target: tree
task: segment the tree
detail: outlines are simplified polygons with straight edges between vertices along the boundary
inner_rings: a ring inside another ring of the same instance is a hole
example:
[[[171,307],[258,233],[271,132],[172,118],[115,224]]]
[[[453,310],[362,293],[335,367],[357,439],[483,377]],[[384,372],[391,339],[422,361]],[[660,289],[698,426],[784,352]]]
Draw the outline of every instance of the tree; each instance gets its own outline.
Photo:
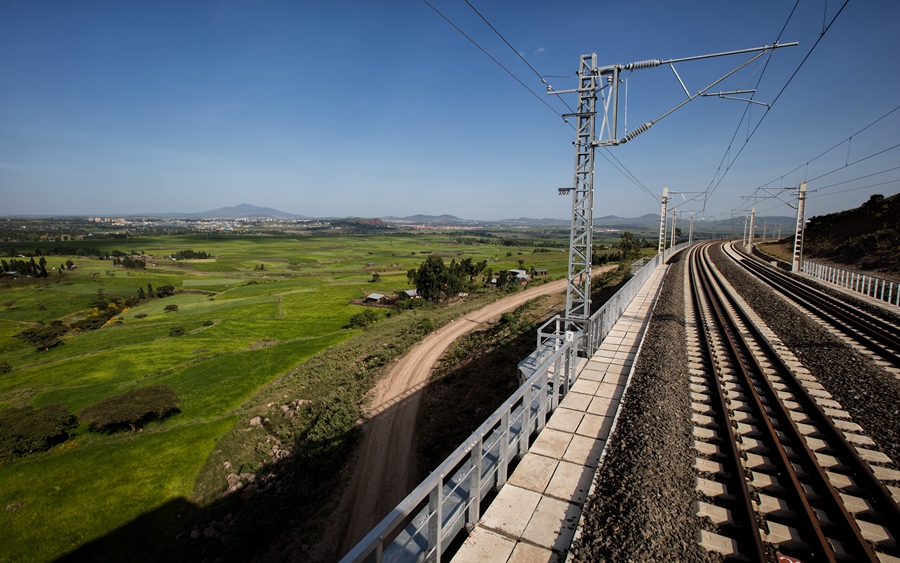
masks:
[[[138,298],[143,300],[144,298],[145,300],[145,295],[144,291],[142,287],[138,287]]]
[[[447,268],[441,257],[432,255],[427,258],[425,262],[421,264],[416,273],[415,281],[418,294],[425,300],[434,302],[440,300],[441,296],[446,285],[447,273]]]
[[[178,305],[176,304],[169,304],[164,307],[164,312],[168,313],[173,312],[177,312],[178,310]]]
[[[372,278],[370,281],[371,283],[375,283],[380,281],[381,277],[380,273],[376,272],[372,274]]]
[[[159,286],[156,290],[156,295],[160,298],[168,297],[174,294],[175,288],[171,285],[165,285],[163,286]]]
[[[638,242],[631,233],[626,231],[620,237],[620,241],[619,246],[623,259],[636,258],[640,255],[639,245]]]
[[[147,287],[147,295],[151,298],[153,298],[155,296],[153,288],[151,284],[151,283],[148,282]]]
[[[98,432],[111,432],[128,427],[134,432],[136,427],[154,419],[163,418],[177,411],[181,401],[170,387],[163,385],[137,388],[103,400],[82,410],[78,416],[80,422],[88,423],[91,430]]]
[[[379,316],[371,308],[355,314],[350,317],[350,328],[363,328],[368,325],[377,321]]]
[[[47,450],[54,445],[63,441],[68,437],[67,431],[75,424],[75,417],[71,415],[66,407],[58,404],[48,404],[36,409],[30,406],[20,408],[16,407],[10,407],[0,412],[0,460],[35,452]]]

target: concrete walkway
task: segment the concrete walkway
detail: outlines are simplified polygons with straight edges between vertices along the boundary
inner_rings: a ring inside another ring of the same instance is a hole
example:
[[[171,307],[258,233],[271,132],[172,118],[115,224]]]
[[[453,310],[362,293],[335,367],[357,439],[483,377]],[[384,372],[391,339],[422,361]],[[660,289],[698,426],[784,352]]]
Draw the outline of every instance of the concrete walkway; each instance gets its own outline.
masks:
[[[507,482],[453,559],[453,563],[484,562],[543,562],[558,561],[571,544],[600,459],[609,436],[645,333],[653,306],[661,288],[667,266],[660,266],[649,278],[592,358],[585,364],[576,381]]]

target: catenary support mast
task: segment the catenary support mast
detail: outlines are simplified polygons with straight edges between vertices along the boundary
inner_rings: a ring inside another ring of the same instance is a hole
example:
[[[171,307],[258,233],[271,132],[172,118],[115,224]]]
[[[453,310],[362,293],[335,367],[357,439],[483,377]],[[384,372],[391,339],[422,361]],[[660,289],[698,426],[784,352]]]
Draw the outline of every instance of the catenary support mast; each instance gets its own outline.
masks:
[[[582,330],[590,315],[590,277],[593,226],[592,226],[596,103],[600,77],[595,71],[597,67],[596,54],[582,55],[579,73],[577,124],[575,146],[575,163],[572,218],[570,236],[570,247],[566,301],[566,317],[570,322],[569,330]]]

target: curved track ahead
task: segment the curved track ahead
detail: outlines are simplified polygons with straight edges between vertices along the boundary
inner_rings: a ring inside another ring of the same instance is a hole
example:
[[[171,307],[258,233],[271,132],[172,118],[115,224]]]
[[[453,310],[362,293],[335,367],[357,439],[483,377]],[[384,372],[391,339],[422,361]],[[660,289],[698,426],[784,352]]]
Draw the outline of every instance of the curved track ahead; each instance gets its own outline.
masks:
[[[840,334],[866,348],[878,359],[900,369],[900,326],[857,308],[843,301],[811,287],[738,251],[732,250],[728,253],[746,270],[773,289]]]
[[[719,544],[719,551],[755,561],[790,561],[787,555],[803,561],[879,561],[878,554],[900,556],[893,538],[900,538],[900,508],[860,455],[853,444],[867,443],[868,438],[852,431],[856,425],[832,418],[826,411],[843,412],[825,391],[773,337],[756,327],[757,321],[716,270],[708,255],[709,244],[691,249],[690,278],[692,292],[691,315],[695,315],[696,350],[691,350],[692,407],[694,411],[696,449],[701,455],[695,465],[704,477],[698,480],[698,489],[712,501],[700,504],[699,512],[718,524],[717,534],[703,532],[709,545]]]

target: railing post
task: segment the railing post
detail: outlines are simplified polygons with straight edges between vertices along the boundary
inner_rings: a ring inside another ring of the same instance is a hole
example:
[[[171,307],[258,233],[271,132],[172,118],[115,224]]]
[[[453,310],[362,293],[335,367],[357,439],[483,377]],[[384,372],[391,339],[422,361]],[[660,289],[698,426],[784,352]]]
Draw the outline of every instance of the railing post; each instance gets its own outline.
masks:
[[[526,454],[528,449],[528,442],[531,431],[532,422],[531,409],[533,398],[534,387],[529,384],[524,392],[522,400],[523,407],[522,424],[522,428],[517,439],[517,451],[520,456]]]
[[[550,412],[555,411],[558,406],[560,398],[560,383],[562,378],[560,371],[560,363],[558,358],[554,371],[553,378],[553,393],[551,397],[550,408]]]
[[[431,520],[428,526],[428,551],[434,553],[434,561],[440,563],[441,551],[442,503],[443,474],[441,475],[434,488],[429,494],[429,499],[428,504],[431,511]]]
[[[467,528],[471,531],[480,519],[480,509],[482,482],[481,483],[483,467],[482,463],[483,457],[483,437],[479,436],[474,447],[473,446],[471,461],[473,465],[473,473],[470,479],[470,503],[468,508],[467,523]]]
[[[510,434],[510,415],[511,405],[508,404],[506,411],[501,418],[501,436],[499,440],[498,465],[497,472],[497,479],[496,488],[499,490],[505,483],[507,479],[507,473],[509,456]]]

